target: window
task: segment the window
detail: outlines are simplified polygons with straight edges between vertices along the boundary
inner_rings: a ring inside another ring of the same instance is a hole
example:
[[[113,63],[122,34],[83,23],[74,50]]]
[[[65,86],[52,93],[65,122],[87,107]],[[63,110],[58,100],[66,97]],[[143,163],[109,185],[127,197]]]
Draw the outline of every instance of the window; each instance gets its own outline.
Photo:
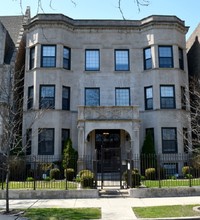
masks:
[[[62,129],[62,144],[61,142],[62,146],[62,152],[63,154],[64,146],[66,142],[70,137],[70,130],[68,129]]]
[[[183,141],[184,153],[188,153],[188,132],[187,128],[183,128]]]
[[[154,128],[146,128],[146,135],[149,134],[151,135],[153,143],[154,143]]]
[[[151,48],[145,48],[144,51],[144,68],[145,70],[153,68],[152,67],[152,59],[151,52]]]
[[[85,53],[85,70],[88,71],[99,71],[100,69],[100,53],[98,49],[94,49],[92,50],[86,50]]]
[[[186,98],[185,87],[181,86],[181,108],[184,110],[186,110]]]
[[[34,68],[35,66],[35,47],[31,47],[33,48],[30,48],[30,65],[29,66],[30,70]]]
[[[167,177],[172,176],[174,176],[178,174],[178,164],[176,163],[164,163],[163,166],[164,169]]]
[[[183,49],[179,48],[179,68],[183,70],[184,70],[184,62],[183,53]]]
[[[62,109],[65,110],[70,110],[70,88],[68,87],[63,86],[62,93]]]
[[[164,86],[160,86],[161,102],[161,109],[174,109],[175,107],[175,97],[174,86],[166,85]]]
[[[163,153],[177,153],[177,139],[176,128],[162,128],[162,149]]]
[[[173,61],[172,46],[159,46],[159,67],[162,68],[173,68]]]
[[[71,53],[70,48],[64,47],[63,50],[63,68],[68,69],[66,70],[70,70],[70,65],[71,67],[70,63],[70,59]]]
[[[40,108],[53,108],[51,109],[55,108],[55,86],[53,85],[41,85],[40,88]]]
[[[42,49],[41,62],[41,66],[44,67],[55,67],[56,65],[56,46],[54,45],[42,45]]]
[[[129,64],[129,50],[115,50],[115,71],[128,71],[130,69]]]
[[[29,86],[31,87],[28,87],[28,96],[27,105],[27,109],[32,109],[33,107],[33,86]]]
[[[130,104],[130,89],[128,88],[116,88],[115,90],[116,102],[116,106],[129,106]]]
[[[88,106],[99,106],[100,104],[100,89],[98,88],[86,88],[85,91],[85,105]]]
[[[26,155],[31,155],[31,152],[32,148],[31,150],[32,146],[32,129],[27,129],[26,138]]]
[[[54,153],[54,130],[53,128],[49,128],[47,129],[39,129],[38,146],[38,154],[41,155],[53,155]]]
[[[153,90],[152,86],[148,87],[145,87],[145,110],[148,110],[153,109]]]

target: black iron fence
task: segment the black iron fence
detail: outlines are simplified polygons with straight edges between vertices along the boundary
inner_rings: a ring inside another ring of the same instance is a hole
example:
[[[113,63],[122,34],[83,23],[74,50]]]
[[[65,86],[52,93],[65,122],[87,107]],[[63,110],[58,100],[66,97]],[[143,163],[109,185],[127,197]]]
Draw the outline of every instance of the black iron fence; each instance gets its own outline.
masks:
[[[98,161],[94,160],[90,157],[77,158],[69,157],[67,159],[60,156],[30,156],[10,157],[8,162],[4,157],[0,157],[0,179],[1,189],[5,189],[5,181],[6,177],[5,164],[9,164],[10,168],[9,189],[58,189],[62,190],[71,189],[78,189],[80,186],[85,187],[94,188],[101,187],[102,185],[111,184],[111,186],[128,187],[137,187],[141,186],[146,187],[159,187],[200,186],[200,156],[187,154],[164,154],[158,155],[134,155],[133,159],[129,160],[125,160],[121,159],[121,166],[117,169],[105,170],[100,168],[102,161]],[[80,160],[82,169],[79,166]]]

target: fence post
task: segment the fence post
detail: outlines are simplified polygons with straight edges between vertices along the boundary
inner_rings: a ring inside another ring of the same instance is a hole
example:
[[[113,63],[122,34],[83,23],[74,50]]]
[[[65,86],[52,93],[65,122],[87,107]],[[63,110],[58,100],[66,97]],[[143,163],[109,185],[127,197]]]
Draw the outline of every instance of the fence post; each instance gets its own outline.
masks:
[[[160,171],[161,173],[160,164],[160,156],[158,153],[157,158],[157,168],[158,176],[159,184],[159,188],[161,188],[161,178]],[[156,155],[155,154],[155,156],[156,156]]]
[[[2,187],[1,187],[3,191],[4,187],[4,169],[2,169]]]
[[[36,157],[33,157],[34,163],[34,181],[33,190],[36,190]]]
[[[191,162],[191,158],[189,156],[189,177],[188,175],[189,179],[189,187],[192,187],[192,178],[190,166]]]
[[[67,176],[67,166],[68,160],[66,155],[66,168],[65,173],[66,177],[65,180],[65,190],[69,189],[68,188],[67,183],[68,183]]]
[[[95,178],[95,188],[97,188],[97,162],[95,159],[93,162],[93,167]]]

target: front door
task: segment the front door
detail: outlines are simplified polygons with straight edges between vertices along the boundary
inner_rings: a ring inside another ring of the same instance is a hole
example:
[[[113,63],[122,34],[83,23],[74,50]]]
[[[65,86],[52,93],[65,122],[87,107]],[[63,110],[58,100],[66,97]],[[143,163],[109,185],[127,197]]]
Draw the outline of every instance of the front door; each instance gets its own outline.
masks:
[[[101,178],[101,184],[105,183],[110,185],[114,185],[116,184],[120,185],[121,175],[121,158],[120,137],[120,130],[96,130],[95,132],[95,136],[96,144],[95,144],[97,155],[97,161],[98,161],[97,166],[97,170],[99,177],[99,181]]]

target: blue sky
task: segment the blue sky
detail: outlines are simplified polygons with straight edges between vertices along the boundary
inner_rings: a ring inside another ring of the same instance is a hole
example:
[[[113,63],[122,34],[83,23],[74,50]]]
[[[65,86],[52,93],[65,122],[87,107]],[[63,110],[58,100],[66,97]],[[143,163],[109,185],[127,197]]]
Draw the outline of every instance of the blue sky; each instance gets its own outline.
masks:
[[[159,15],[175,15],[181,19],[184,20],[186,25],[190,27],[187,37],[192,33],[200,21],[200,0],[149,0],[150,4],[146,7],[141,7],[139,12],[134,0],[122,0],[122,7],[124,16],[126,19],[130,19],[137,20],[154,14]],[[61,13],[75,19],[123,19],[117,7],[118,0],[72,0],[77,3],[75,7],[71,0],[52,0],[52,5],[53,9],[49,7],[50,0],[42,0],[43,4],[43,8],[45,13]],[[24,12],[27,6],[31,6],[31,14],[32,16],[36,15],[37,11],[37,0],[22,0],[22,6],[23,10],[21,12],[20,0],[2,0],[0,10],[0,15],[19,15]],[[39,12],[42,13],[41,9]]]

